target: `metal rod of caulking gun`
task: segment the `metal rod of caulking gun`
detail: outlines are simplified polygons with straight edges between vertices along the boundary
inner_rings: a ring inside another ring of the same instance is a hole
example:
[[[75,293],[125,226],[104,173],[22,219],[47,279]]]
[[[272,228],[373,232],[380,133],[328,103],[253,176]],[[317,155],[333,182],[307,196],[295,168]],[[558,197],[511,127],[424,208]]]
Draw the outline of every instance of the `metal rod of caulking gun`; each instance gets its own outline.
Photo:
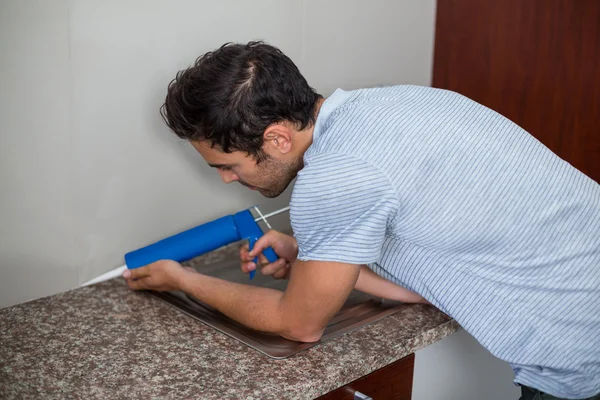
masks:
[[[259,222],[257,221],[260,220],[264,221],[264,222],[269,229],[273,229],[272,228],[268,221],[264,216],[260,210],[257,206],[254,206],[255,211],[259,214],[260,218],[255,219],[255,222]]]
[[[256,205],[254,208],[258,213],[260,216],[256,218],[255,217],[255,222],[258,222],[262,220],[266,223],[269,228],[272,229],[270,225],[268,223],[266,219],[273,216],[280,214],[289,210],[290,206],[285,207],[267,214],[265,215],[262,214]]]

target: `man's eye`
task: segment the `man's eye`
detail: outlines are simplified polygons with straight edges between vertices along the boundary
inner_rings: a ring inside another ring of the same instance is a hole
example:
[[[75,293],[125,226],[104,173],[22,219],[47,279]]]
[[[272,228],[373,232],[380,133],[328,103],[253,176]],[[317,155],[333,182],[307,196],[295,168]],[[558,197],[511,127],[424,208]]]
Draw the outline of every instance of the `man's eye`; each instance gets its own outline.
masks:
[[[231,171],[232,169],[232,167],[228,166],[223,166],[218,168],[222,171]]]

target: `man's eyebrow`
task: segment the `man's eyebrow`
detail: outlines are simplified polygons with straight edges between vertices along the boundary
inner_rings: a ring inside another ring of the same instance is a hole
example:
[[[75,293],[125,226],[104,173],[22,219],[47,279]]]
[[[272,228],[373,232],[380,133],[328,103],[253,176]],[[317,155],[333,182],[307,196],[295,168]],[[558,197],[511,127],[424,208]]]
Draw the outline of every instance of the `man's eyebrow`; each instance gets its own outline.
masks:
[[[208,165],[213,168],[219,168],[230,167],[230,165],[226,164],[213,164],[209,163]]]

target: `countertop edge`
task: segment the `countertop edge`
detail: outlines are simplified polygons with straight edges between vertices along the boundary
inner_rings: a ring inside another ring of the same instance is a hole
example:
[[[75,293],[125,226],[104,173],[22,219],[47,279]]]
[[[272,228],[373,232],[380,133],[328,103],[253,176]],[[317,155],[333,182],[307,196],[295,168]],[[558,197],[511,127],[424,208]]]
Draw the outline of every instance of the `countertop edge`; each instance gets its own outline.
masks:
[[[341,384],[330,385],[326,386],[320,386],[319,390],[315,390],[308,393],[306,399],[314,399],[347,385],[361,378],[366,376],[426,347],[451,335],[463,328],[454,320],[452,319],[442,324],[422,332],[417,336],[411,338],[408,342],[402,343],[403,346],[398,345],[396,349],[394,346],[390,349],[389,357],[383,360],[372,367],[365,368],[365,371],[359,376],[353,376],[345,382]],[[297,392],[290,391],[289,395],[297,396]],[[284,399],[289,393],[282,393]],[[277,399],[282,397],[273,397]]]

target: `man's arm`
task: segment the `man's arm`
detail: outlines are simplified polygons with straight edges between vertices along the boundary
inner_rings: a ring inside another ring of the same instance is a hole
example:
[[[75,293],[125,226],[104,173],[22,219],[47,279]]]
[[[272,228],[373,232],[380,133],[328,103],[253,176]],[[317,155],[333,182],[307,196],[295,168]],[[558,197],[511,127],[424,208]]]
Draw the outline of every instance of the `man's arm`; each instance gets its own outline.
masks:
[[[305,342],[313,342],[319,340],[328,322],[342,306],[351,292],[358,278],[360,267],[356,265],[332,262],[298,261],[294,263],[286,292],[234,283],[183,269],[178,263],[163,261],[132,270],[126,276],[129,285],[134,289],[167,290],[181,290],[207,304],[240,323],[253,329],[278,334],[289,339]],[[171,279],[164,278],[161,274],[172,275]],[[164,282],[176,282],[166,286]]]

